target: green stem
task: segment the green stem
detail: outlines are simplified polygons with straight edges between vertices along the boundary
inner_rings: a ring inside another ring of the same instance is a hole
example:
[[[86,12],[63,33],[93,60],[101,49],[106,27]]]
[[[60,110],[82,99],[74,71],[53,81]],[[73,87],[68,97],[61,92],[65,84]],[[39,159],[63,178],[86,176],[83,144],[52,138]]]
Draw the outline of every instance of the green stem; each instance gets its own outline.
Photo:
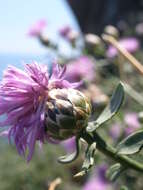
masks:
[[[95,132],[91,134],[89,134],[85,132],[85,133],[82,134],[82,138],[89,144],[93,144],[91,143],[96,142],[96,145],[97,149],[107,156],[111,158],[113,160],[121,164],[126,168],[129,168],[135,170],[139,172],[143,172],[143,164],[141,164],[132,159],[127,156],[122,155],[118,154],[117,153],[116,149],[109,145],[103,140],[101,136],[100,136]]]

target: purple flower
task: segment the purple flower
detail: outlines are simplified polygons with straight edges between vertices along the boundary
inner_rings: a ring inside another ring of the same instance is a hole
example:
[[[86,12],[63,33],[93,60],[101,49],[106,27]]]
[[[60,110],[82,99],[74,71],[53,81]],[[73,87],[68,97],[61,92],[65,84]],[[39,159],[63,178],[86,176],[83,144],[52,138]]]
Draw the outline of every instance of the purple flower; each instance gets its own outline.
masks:
[[[69,152],[73,152],[76,148],[75,137],[73,137],[69,139],[62,142],[62,146],[65,148],[66,152],[71,153]]]
[[[83,190],[107,190],[107,184],[103,182],[103,181],[98,178],[95,178],[91,179],[87,182],[83,188]]]
[[[139,42],[136,38],[130,37],[131,38],[126,38],[119,40],[119,44],[120,46],[125,48],[125,49],[131,53],[132,53],[138,50],[140,45],[139,46]],[[115,47],[111,46],[110,45],[106,53],[107,57],[111,58],[115,57],[118,53],[117,49]]]
[[[73,88],[77,87],[80,83],[71,83],[64,79],[64,75],[66,70],[66,66],[62,68],[55,64],[54,63],[52,75],[50,77],[47,71],[47,66],[41,64],[35,63],[25,65],[25,71],[16,68],[10,65],[5,72],[2,80],[0,86],[0,115],[4,115],[4,119],[0,123],[0,127],[3,127],[5,130],[0,134],[5,136],[7,134],[9,140],[13,139],[19,154],[25,156],[26,151],[28,148],[28,153],[27,160],[29,161],[32,157],[36,141],[43,143],[50,140],[47,136],[44,123],[45,115],[44,113],[45,109],[45,105],[48,98],[48,93],[50,89],[57,88]]]
[[[128,135],[130,134],[140,127],[140,122],[139,124],[138,118],[136,113],[127,113],[125,116],[124,120],[126,125],[128,126],[125,128],[125,132],[127,136]]]
[[[90,81],[94,79],[95,75],[94,68],[94,64],[91,59],[90,60],[87,56],[83,56],[79,58],[78,59],[73,61],[69,63],[67,67],[66,78],[67,79],[72,82],[75,82],[80,80],[84,78],[84,79],[89,80],[90,80]]]
[[[63,37],[67,37],[70,31],[72,30],[70,26],[69,27],[68,25],[63,27],[59,30],[59,34]]]
[[[107,188],[112,189],[110,184],[106,179],[105,175],[107,167],[108,166],[104,165],[102,166],[101,166],[95,169],[96,173],[96,175],[94,175],[90,178],[92,179],[89,179],[85,185],[84,184],[83,190],[105,190],[109,189]]]
[[[41,34],[45,28],[47,24],[47,22],[43,19],[44,20],[40,20],[33,25],[31,27],[29,30],[28,35],[32,37],[37,37],[41,35]]]
[[[120,137],[121,133],[121,129],[122,129],[120,124],[116,123],[113,125],[112,125],[109,131],[110,136],[115,140],[116,140]]]
[[[68,26],[65,26],[59,30],[59,34],[65,39],[71,43],[74,43],[79,36],[79,33],[71,28],[71,27],[67,25]]]

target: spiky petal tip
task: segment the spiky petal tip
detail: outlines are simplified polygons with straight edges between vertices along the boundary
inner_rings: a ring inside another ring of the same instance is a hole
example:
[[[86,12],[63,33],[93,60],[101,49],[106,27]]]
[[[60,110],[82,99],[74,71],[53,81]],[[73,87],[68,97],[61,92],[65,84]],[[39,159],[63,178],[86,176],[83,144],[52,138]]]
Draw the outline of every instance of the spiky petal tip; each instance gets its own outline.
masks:
[[[66,70],[65,66],[63,69],[56,64],[54,64],[53,69],[52,75],[50,77],[46,65],[39,64],[35,62],[34,63],[25,65],[25,69],[24,71],[10,65],[4,73],[3,78],[0,85],[0,116],[4,114],[4,119],[0,122],[0,126],[4,129],[1,135],[8,136],[9,140],[13,140],[20,155],[25,156],[27,148],[28,150],[27,161],[31,160],[34,150],[36,141],[43,143],[50,140],[46,132],[44,124],[45,114],[44,115],[45,108],[45,104],[47,100],[49,91],[54,88],[74,88],[80,84],[76,83],[71,83],[64,79],[64,75]]]

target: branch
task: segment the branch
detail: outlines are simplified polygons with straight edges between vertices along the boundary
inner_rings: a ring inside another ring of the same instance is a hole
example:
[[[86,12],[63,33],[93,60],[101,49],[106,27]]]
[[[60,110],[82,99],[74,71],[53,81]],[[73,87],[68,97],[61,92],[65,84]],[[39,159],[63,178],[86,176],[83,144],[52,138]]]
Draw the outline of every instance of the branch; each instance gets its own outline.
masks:
[[[132,159],[127,156],[122,155],[115,153],[117,152],[116,149],[109,145],[95,132],[94,132],[91,134],[85,132],[85,133],[82,134],[82,137],[89,145],[93,143],[94,142],[96,142],[96,145],[97,149],[107,156],[111,158],[113,160],[121,164],[126,168],[129,168],[139,172],[143,172],[143,164],[141,164]]]
[[[49,190],[55,190],[56,187],[60,184],[61,184],[61,179],[59,178],[55,179],[50,185]]]
[[[120,46],[119,42],[113,37],[105,34],[104,33],[102,37],[105,42],[109,43],[115,47],[123,57],[127,59],[132,66],[136,68],[136,70],[138,70],[142,75],[143,73],[143,65],[131,54],[127,51],[124,47]]]

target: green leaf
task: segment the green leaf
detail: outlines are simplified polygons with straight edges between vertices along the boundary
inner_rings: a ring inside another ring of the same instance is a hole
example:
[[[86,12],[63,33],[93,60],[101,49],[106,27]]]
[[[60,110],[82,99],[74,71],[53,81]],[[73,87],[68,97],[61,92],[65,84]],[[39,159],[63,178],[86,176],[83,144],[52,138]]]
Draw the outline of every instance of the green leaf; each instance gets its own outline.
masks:
[[[80,177],[86,174],[91,167],[93,166],[94,162],[94,156],[96,149],[96,143],[95,142],[90,145],[88,147],[85,154],[85,158],[82,166],[81,172],[77,173],[74,177]]]
[[[120,82],[112,96],[110,101],[107,106],[103,111],[99,117],[98,117],[96,121],[92,122],[89,122],[89,124],[86,129],[88,133],[89,132],[93,132],[94,131],[100,126],[113,117],[118,111],[123,101],[124,97],[124,89],[122,84]]]
[[[106,176],[110,181],[114,181],[120,176],[121,172],[124,172],[122,171],[126,168],[123,168],[123,165],[122,167],[120,163],[117,163],[113,165],[107,170],[106,175]]]
[[[143,145],[143,130],[136,132],[130,135],[118,144],[117,149],[117,153],[120,154],[124,154],[128,155],[133,154],[138,152],[142,149]]]
[[[77,138],[76,141],[76,148],[75,152],[72,153],[68,155],[62,156],[58,158],[58,162],[64,164],[70,163],[76,159],[78,157],[80,149],[79,140],[79,138]]]
[[[122,190],[128,190],[128,187],[124,186],[123,186],[119,189]]]
[[[95,142],[93,143],[88,147],[85,155],[85,159],[83,164],[82,169],[86,169],[87,170],[91,168],[93,166],[94,162],[94,155],[96,148],[96,143]]]

